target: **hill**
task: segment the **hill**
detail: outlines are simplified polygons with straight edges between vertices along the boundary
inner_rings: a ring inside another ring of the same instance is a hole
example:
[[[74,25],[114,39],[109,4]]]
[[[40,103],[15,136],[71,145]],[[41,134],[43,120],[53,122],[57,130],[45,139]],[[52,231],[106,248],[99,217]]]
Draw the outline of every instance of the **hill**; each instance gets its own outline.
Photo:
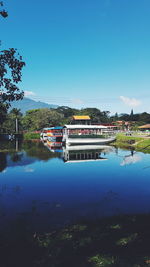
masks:
[[[35,109],[48,108],[56,108],[59,106],[57,105],[49,104],[44,102],[32,100],[32,99],[24,97],[24,99],[23,100],[15,101],[11,103],[11,107],[10,110],[14,108],[20,109],[22,113],[24,113],[29,110]]]

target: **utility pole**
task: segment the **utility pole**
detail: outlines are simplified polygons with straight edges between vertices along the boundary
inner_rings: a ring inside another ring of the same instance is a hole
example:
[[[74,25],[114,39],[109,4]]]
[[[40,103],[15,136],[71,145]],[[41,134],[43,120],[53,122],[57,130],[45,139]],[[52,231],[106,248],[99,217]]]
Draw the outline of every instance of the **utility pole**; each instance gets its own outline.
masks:
[[[16,116],[16,134],[18,134],[18,118]]]
[[[2,102],[2,97],[3,93],[1,89],[0,91],[0,102]]]

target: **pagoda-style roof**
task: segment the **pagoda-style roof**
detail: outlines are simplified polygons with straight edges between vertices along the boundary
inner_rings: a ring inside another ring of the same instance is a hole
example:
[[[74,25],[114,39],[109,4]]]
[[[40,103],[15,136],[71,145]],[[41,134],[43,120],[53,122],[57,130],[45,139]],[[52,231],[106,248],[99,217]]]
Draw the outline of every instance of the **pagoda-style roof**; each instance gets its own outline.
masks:
[[[75,115],[71,117],[73,118],[71,119],[76,120],[91,120],[90,116],[86,115],[82,116]]]
[[[147,124],[143,125],[138,127],[138,128],[143,129],[150,129],[150,124]]]

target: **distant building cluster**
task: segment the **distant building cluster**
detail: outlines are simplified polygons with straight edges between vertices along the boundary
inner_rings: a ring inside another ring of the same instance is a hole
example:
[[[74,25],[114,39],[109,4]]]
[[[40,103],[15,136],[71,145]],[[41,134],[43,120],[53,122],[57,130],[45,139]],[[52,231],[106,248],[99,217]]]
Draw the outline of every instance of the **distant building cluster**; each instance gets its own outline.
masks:
[[[101,125],[106,126],[109,128],[107,129],[120,130],[130,131],[132,127],[136,124],[136,121],[131,121],[117,120],[119,121],[114,121],[111,123],[98,123],[95,125]],[[71,119],[70,124],[77,125],[93,125],[91,117],[87,115],[73,115]],[[146,125],[139,126],[138,129],[142,131],[150,130],[150,124],[144,124]]]

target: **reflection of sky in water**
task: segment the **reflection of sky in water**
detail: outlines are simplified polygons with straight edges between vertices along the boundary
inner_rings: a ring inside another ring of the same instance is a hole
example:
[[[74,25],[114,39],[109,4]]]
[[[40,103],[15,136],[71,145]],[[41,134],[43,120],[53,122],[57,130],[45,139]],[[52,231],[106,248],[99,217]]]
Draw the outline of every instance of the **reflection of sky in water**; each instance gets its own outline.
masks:
[[[24,170],[24,172],[34,172],[34,169],[30,167],[25,167]]]
[[[124,166],[129,164],[133,164],[138,162],[142,160],[142,157],[140,156],[141,155],[136,154],[129,156],[125,156],[123,160],[120,165],[120,166]]]
[[[36,229],[45,229],[50,225],[58,226],[76,219],[82,217],[94,218],[98,216],[105,216],[123,213],[127,213],[150,212],[150,168],[146,168],[150,163],[150,155],[141,153],[130,155],[130,151],[119,150],[117,155],[114,151],[104,154],[108,161],[98,161],[74,163],[65,164],[62,159],[57,157],[43,160],[36,158],[35,155],[31,157],[27,154],[23,153],[20,161],[12,163],[10,155],[7,155],[8,160],[7,173],[5,168],[0,174],[0,211],[1,225],[10,225],[10,222],[17,219],[25,220],[30,227]]]

